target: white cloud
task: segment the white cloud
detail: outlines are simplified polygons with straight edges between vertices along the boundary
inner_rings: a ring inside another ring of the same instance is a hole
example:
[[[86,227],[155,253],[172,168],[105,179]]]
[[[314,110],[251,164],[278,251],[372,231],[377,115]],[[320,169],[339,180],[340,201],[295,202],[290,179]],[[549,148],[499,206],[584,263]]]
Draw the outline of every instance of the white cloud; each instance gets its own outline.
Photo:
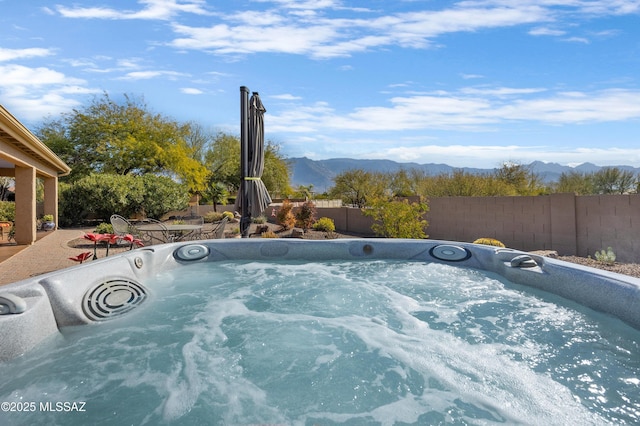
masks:
[[[535,146],[497,145],[491,146],[469,145],[423,145],[391,148],[378,153],[372,152],[366,158],[391,158],[400,162],[435,163],[444,163],[458,167],[470,167],[489,168],[498,167],[503,161],[516,161],[524,164],[528,164],[534,161],[553,162],[565,165],[589,162],[599,165],[614,165],[633,164],[640,165],[640,148],[572,148],[553,146]]]
[[[313,14],[313,18],[285,13],[274,10],[266,12],[247,11],[237,14],[222,17],[222,21],[208,26],[195,27],[174,24],[173,28],[178,37],[170,43],[175,48],[211,51],[221,54],[242,54],[264,52],[278,52],[307,55],[317,58],[327,58],[345,56],[372,49],[395,45],[412,48],[423,48],[431,46],[431,39],[444,34],[463,31],[471,32],[489,28],[518,25],[548,20],[547,11],[539,7],[529,5],[525,7],[458,8],[435,11],[423,11],[376,17],[330,18]]]
[[[461,77],[466,80],[467,79],[480,79],[485,77],[483,75],[475,74],[461,74]]]
[[[5,105],[21,119],[34,121],[39,120],[49,114],[57,114],[68,111],[80,104],[77,97],[91,93],[98,93],[98,90],[87,88],[85,80],[69,77],[60,72],[43,67],[31,68],[20,65],[11,64],[0,67],[0,97]]]
[[[123,76],[117,79],[124,80],[143,80],[156,78],[161,77],[167,77],[171,79],[176,79],[180,77],[185,77],[190,76],[187,74],[173,71],[150,70],[146,71],[138,71],[130,72]]]
[[[459,92],[468,95],[474,95],[503,97],[508,96],[518,95],[529,94],[537,93],[546,91],[548,89],[542,88],[520,88],[498,87],[494,88],[488,87],[482,88],[472,87],[467,88],[462,88]]]
[[[208,15],[209,13],[205,8],[206,2],[202,0],[139,0],[138,3],[144,6],[139,10],[121,10],[105,7],[74,7],[70,8],[59,5],[56,8],[57,12],[64,17],[69,18],[100,19],[129,19],[152,20],[168,20],[180,13],[190,13],[200,15]]]
[[[277,52],[321,58],[345,57],[359,52],[396,46],[418,49],[432,48],[437,37],[456,32],[475,32],[488,29],[520,26],[532,36],[566,36],[566,41],[586,43],[587,38],[568,35],[567,22],[577,16],[606,16],[637,13],[640,7],[638,0],[595,0],[591,1],[565,0],[546,1],[528,0],[513,2],[501,0],[475,0],[460,1],[439,10],[434,8],[404,13],[384,14],[378,10],[345,7],[337,0],[260,0],[255,3],[268,4],[267,8],[251,9],[226,15],[209,11],[205,0],[138,0],[139,8],[123,9],[103,6],[97,7],[76,7],[55,6],[58,13],[67,18],[100,19],[132,19],[172,21],[172,28],[177,36],[168,44],[178,49],[212,52],[221,55],[240,55],[265,52]],[[173,19],[182,12],[210,17],[211,23],[192,26],[177,23]],[[529,30],[528,25],[537,25]]]
[[[199,95],[205,93],[201,90],[196,88],[182,88],[180,89],[181,93],[192,95]]]
[[[10,61],[20,59],[24,59],[38,57],[48,56],[53,54],[53,49],[37,48],[13,49],[9,49],[0,47],[0,62],[6,61]]]
[[[528,32],[530,35],[537,36],[562,36],[566,34],[566,31],[548,28],[549,27],[539,27],[533,29]]]
[[[289,101],[299,100],[303,99],[301,97],[290,94],[282,94],[278,95],[273,95],[269,97],[272,99],[284,100]]]
[[[567,42],[578,43],[588,44],[590,43],[589,39],[582,37],[570,37],[563,39],[563,40]]]
[[[286,133],[332,131],[383,132],[390,131],[423,130],[494,131],[497,124],[532,122],[550,125],[568,125],[601,122],[620,122],[630,120],[640,120],[640,90],[613,89],[594,92],[554,92],[541,88],[485,88],[480,89],[464,88],[455,93],[443,92],[438,94],[397,97],[389,99],[390,106],[361,106],[350,112],[334,111],[326,102],[313,105],[295,105],[275,116],[270,114],[269,121],[272,131]]]
[[[640,119],[640,90],[610,89],[592,93],[580,92],[568,92],[560,93],[544,98],[520,100],[508,105],[503,105],[495,109],[495,114],[507,120],[527,120],[553,124],[572,124],[602,122],[610,122]]]
[[[0,74],[2,77],[0,80],[0,87],[25,86],[37,86],[57,84],[84,84],[84,80],[66,77],[64,74],[44,67],[32,68],[19,65],[10,64],[5,66],[0,66]]]

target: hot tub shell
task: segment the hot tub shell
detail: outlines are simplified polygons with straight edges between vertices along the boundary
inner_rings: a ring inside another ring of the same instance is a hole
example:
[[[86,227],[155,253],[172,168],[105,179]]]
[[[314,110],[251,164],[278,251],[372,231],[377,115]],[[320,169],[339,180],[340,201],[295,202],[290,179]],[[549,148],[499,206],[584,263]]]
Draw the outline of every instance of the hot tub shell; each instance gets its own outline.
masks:
[[[445,263],[494,272],[515,283],[546,291],[617,318],[640,330],[640,279],[514,250],[474,244],[436,240],[372,239],[345,239],[322,241],[283,239],[238,239],[234,240],[214,240],[167,244],[134,250],[0,287],[0,333],[2,340],[0,347],[0,361],[7,361],[33,349],[42,341],[58,333],[61,328],[99,322],[125,313],[144,301],[147,292],[154,292],[146,284],[150,278],[163,271],[198,262],[214,262],[224,260],[300,260],[310,262],[332,260],[369,260],[390,259]]]

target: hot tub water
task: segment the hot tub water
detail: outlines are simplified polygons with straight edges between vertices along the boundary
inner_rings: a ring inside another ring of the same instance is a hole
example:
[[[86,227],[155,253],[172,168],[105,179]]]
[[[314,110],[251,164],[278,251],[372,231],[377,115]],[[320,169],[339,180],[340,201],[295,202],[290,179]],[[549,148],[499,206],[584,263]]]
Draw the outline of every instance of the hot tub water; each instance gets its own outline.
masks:
[[[63,337],[51,339],[25,356],[0,365],[0,375],[14,378],[0,384],[1,401],[86,401],[85,412],[0,413],[14,424],[62,422],[66,424],[107,424],[122,418],[132,424],[192,423],[221,424],[363,424],[504,423],[573,424],[632,423],[640,421],[640,333],[616,320],[546,294],[536,294],[490,273],[435,263],[379,260],[307,263],[221,262],[193,264],[160,274],[146,285],[153,291],[145,304],[118,319],[94,325],[65,328]]]

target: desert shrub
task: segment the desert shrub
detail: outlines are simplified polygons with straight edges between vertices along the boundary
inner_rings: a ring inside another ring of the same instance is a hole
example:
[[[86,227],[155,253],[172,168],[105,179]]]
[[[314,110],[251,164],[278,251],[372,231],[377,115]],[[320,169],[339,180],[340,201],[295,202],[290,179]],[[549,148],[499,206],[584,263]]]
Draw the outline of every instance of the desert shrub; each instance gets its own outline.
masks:
[[[615,263],[616,257],[615,253],[614,252],[611,247],[608,247],[606,251],[604,249],[600,251],[595,253],[595,259],[606,264],[612,265]]]
[[[226,211],[222,213],[223,215],[223,216],[227,217],[229,221],[233,220],[235,217],[232,211]]]
[[[252,219],[252,223],[257,224],[265,224],[267,221],[266,217],[263,215],[253,218]]]
[[[0,221],[11,221],[11,222],[15,221],[15,202],[11,201],[0,201]]]
[[[277,223],[283,227],[286,230],[293,228],[295,226],[296,220],[292,210],[294,205],[288,200],[284,200],[281,207],[277,212],[276,217]]]
[[[215,212],[216,211],[211,211],[207,213],[206,213],[203,218],[205,223],[212,223],[221,221],[225,216],[223,213]]]
[[[261,236],[263,238],[278,238],[277,234],[274,232],[270,230],[262,233]]]
[[[334,232],[335,230],[335,225],[333,219],[326,217],[321,217],[312,226],[314,230],[328,232]]]
[[[306,201],[295,214],[296,221],[296,225],[306,230],[310,229],[315,221],[315,217],[316,211],[315,204],[311,201]]]
[[[490,238],[480,238],[475,240],[473,243],[476,244],[480,244],[484,245],[495,246],[504,248],[505,246],[503,243],[498,240]]]
[[[424,203],[410,203],[407,199],[401,200],[390,200],[379,199],[372,202],[370,208],[363,210],[363,215],[371,217],[376,221],[371,228],[378,236],[390,238],[403,238],[420,239],[427,238],[425,231],[428,223],[423,217],[428,210],[428,206]]]
[[[109,223],[105,223],[103,222],[96,226],[94,232],[100,234],[112,234],[114,233],[113,226]]]

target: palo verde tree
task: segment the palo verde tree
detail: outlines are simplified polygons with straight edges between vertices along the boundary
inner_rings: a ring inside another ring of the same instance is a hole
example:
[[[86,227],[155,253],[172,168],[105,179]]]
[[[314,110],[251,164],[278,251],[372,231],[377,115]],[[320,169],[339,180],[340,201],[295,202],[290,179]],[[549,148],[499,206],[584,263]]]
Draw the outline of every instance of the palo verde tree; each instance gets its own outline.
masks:
[[[37,136],[73,169],[66,181],[74,181],[95,172],[118,175],[141,175],[149,173],[174,177],[193,191],[201,189],[206,185],[207,170],[194,153],[194,145],[189,143],[193,124],[182,125],[162,115],[152,113],[144,102],[125,95],[123,102],[116,102],[105,93],[100,97],[95,98],[89,105],[63,115],[60,119],[47,121],[37,131]]]
[[[330,196],[342,199],[344,203],[362,208],[368,205],[368,200],[384,197],[385,193],[389,192],[388,185],[389,180],[387,175],[380,173],[369,172],[362,169],[356,169],[343,172],[334,177],[334,185],[329,191]]]
[[[547,191],[538,175],[532,171],[530,167],[514,162],[504,162],[500,168],[496,169],[494,174],[497,179],[511,187],[515,193],[507,195],[520,195],[524,196],[531,195],[542,195]]]
[[[637,180],[633,172],[615,167],[606,167],[594,173],[593,180],[595,192],[599,194],[624,194],[636,189],[637,184]]]
[[[553,188],[554,192],[559,193],[573,193],[577,195],[587,195],[595,193],[594,179],[592,173],[583,173],[576,171],[572,171],[568,172],[563,172],[560,176],[557,182],[554,183]]]

